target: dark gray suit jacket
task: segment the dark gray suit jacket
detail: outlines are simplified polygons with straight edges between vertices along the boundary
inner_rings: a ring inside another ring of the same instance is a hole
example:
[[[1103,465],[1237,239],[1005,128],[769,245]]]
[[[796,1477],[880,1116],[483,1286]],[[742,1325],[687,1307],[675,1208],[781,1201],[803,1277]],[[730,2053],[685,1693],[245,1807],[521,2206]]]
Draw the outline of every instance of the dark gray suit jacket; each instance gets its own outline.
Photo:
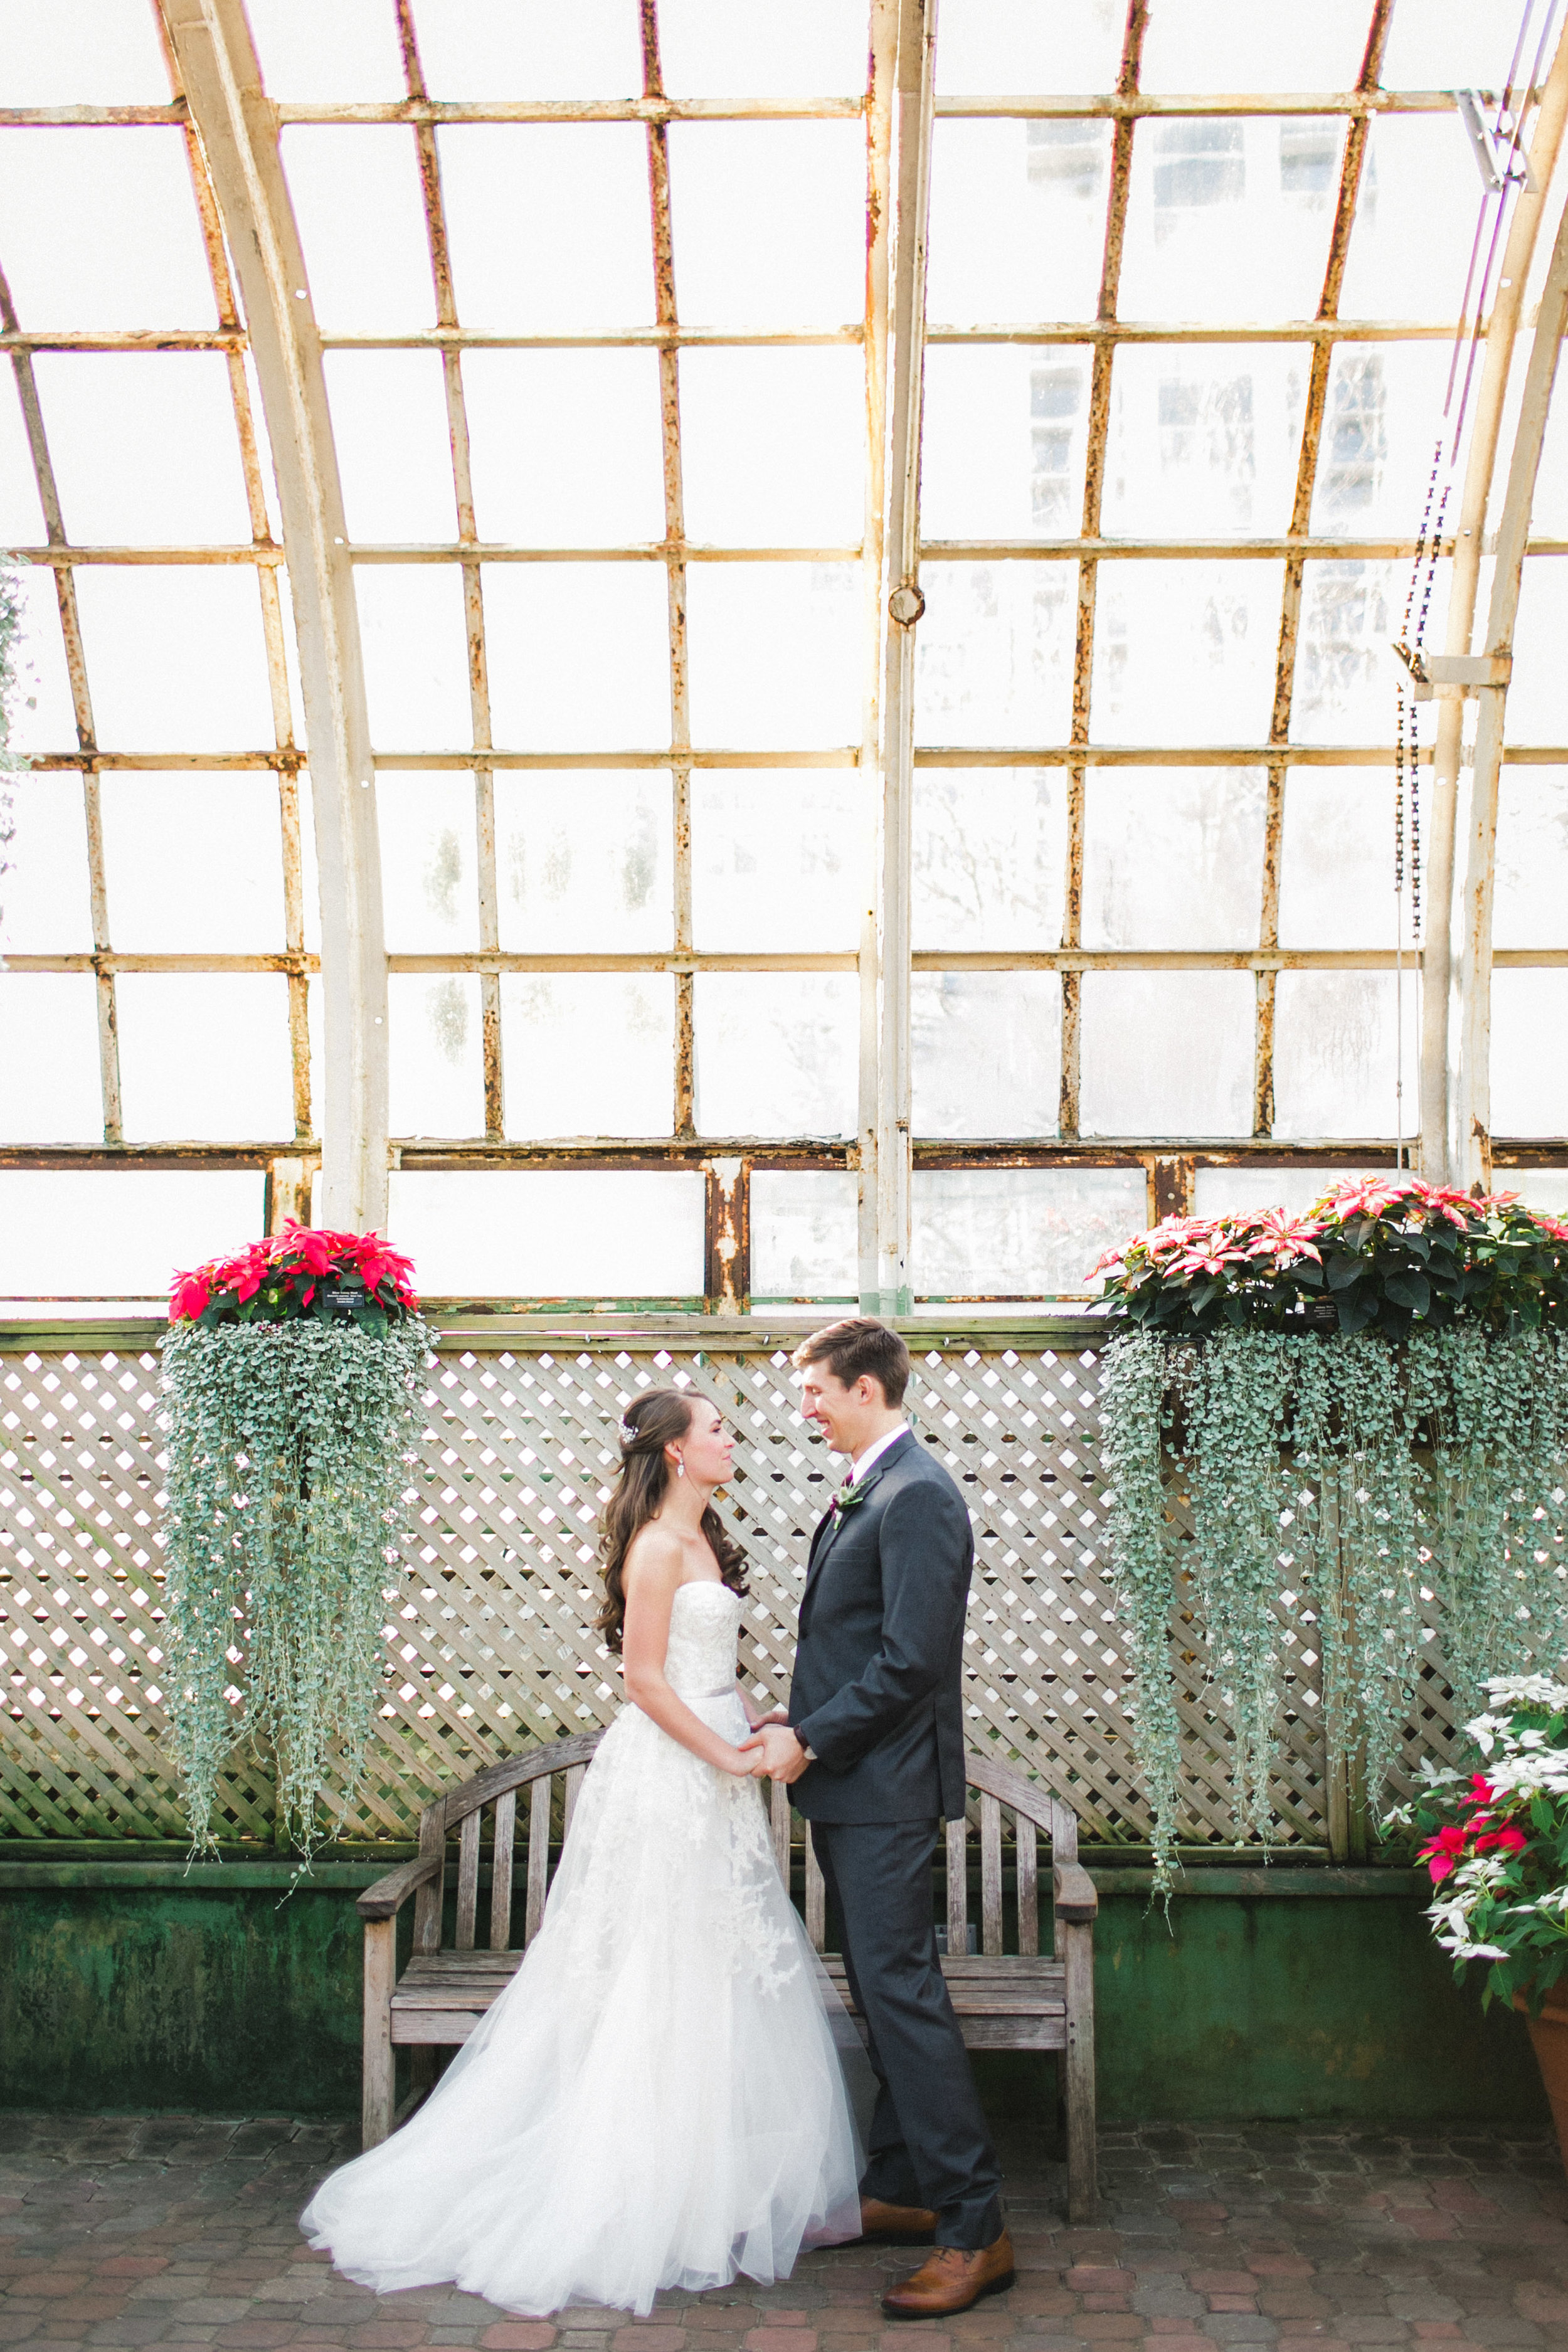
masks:
[[[826,1823],[904,1822],[961,1816],[965,1790],[961,1675],[965,1612],[973,1561],[973,1534],[959,1487],[908,1431],[871,1465],[862,1499],[843,1514],[825,1516],[813,1538],[789,1708],[789,1722],[819,1759],[792,1785],[791,1797],[804,1817]]]

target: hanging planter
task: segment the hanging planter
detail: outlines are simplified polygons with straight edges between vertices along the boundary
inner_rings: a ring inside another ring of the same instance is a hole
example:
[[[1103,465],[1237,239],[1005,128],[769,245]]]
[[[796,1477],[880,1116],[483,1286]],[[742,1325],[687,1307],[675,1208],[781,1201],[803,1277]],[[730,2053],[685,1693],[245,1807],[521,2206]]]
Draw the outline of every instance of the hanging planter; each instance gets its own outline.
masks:
[[[1525,2012],[1563,2154],[1568,2157],[1568,1686],[1549,1675],[1489,1678],[1485,1710],[1465,1727],[1477,1750],[1470,1772],[1425,1766],[1415,1799],[1388,1816],[1384,1827],[1422,1840],[1415,1859],[1426,1866],[1436,1896],[1426,1916],[1461,1982],[1473,1964],[1482,1967],[1482,2008],[1497,1998]]]
[[[1171,1884],[1181,1745],[1172,1641],[1182,1627],[1234,1727],[1232,1784],[1237,1821],[1264,1841],[1279,1831],[1269,1792],[1293,1665],[1287,1645],[1321,1653],[1323,1709],[1369,1793],[1381,1788],[1404,1736],[1442,1608],[1442,1663],[1463,1711],[1478,1700],[1485,1675],[1553,1662],[1568,1639],[1568,1592],[1559,1570],[1568,1430],[1568,1226],[1528,1212],[1511,1196],[1477,1198],[1401,1177],[1339,1186],[1301,1220],[1277,1212],[1215,1220],[1171,1219],[1099,1263],[1120,1327],[1101,1362],[1108,1555],[1136,1681],[1133,1748],[1152,1813],[1158,1883]],[[1179,1489],[1190,1513],[1190,1539],[1174,1524],[1171,1504]]]
[[[195,1849],[211,1849],[217,1775],[239,1740],[268,1759],[276,1781],[279,1826],[308,1855],[329,1817],[347,1808],[362,1772],[383,1662],[382,1630],[416,1412],[417,1378],[431,1341],[411,1286],[412,1267],[377,1238],[290,1227],[285,1232],[175,1279],[163,1353],[167,1416],[166,1671],[173,1733]]]

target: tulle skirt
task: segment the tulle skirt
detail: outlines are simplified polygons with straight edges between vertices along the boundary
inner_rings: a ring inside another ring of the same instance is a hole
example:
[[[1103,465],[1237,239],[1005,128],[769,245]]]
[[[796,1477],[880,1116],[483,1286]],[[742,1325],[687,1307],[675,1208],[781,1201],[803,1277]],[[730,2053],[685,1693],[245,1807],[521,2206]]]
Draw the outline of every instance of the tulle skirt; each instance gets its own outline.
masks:
[[[382,2292],[450,2280],[503,2307],[538,2315],[587,2301],[647,2314],[658,2289],[718,2287],[740,2273],[764,2284],[788,2274],[802,2247],[856,2237],[861,2150],[847,2088],[862,2091],[860,2046],[779,1880],[758,1782],[721,1775],[628,1706],[610,1728],[586,1776],[542,1927],[520,1969],[415,2116],[387,2141],[328,2177],[300,2222],[346,2274]],[[747,1730],[733,1691],[687,1700],[710,1725],[738,1744]]]

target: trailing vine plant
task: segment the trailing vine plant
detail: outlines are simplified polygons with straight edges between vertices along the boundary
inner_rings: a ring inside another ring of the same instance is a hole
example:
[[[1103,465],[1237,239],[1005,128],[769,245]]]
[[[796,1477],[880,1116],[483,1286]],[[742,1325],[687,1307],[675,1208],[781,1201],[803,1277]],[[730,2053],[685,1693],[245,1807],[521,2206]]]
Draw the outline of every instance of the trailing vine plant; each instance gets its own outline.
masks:
[[[1338,1188],[1305,1219],[1172,1220],[1100,1263],[1121,1326],[1101,1360],[1102,1457],[1107,1476],[1107,1551],[1135,1677],[1132,1743],[1153,1818],[1157,1885],[1170,1888],[1181,1750],[1173,1643],[1180,1619],[1231,1722],[1233,1800],[1237,1822],[1267,1841],[1279,1827],[1269,1796],[1289,1683],[1283,1611],[1321,1650],[1323,1707],[1374,1797],[1405,1734],[1423,1670],[1439,1663],[1464,1714],[1479,1704],[1487,1677],[1552,1664],[1568,1643],[1568,1575],[1562,1538],[1568,1510],[1568,1228],[1523,1210],[1510,1195],[1484,1201],[1399,1179]],[[1192,1531],[1184,1536],[1171,1507],[1173,1479],[1187,1498]]]
[[[291,1229],[237,1255],[176,1278],[163,1358],[168,1436],[165,1588],[167,1689],[195,1851],[212,1850],[218,1774],[239,1741],[271,1763],[280,1826],[308,1858],[328,1818],[347,1810],[362,1773],[382,1671],[385,1591],[397,1548],[421,1369],[431,1341],[408,1281],[411,1269],[375,1238]]]

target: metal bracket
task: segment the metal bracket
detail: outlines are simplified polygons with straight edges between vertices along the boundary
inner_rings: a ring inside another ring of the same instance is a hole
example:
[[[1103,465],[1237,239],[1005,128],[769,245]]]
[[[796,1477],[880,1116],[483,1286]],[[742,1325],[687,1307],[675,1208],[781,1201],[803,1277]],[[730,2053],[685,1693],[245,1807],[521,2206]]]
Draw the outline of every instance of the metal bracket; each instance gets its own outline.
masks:
[[[923,593],[914,583],[905,582],[895,588],[889,595],[888,608],[890,618],[900,627],[911,627],[919,622],[926,608]]]
[[[1477,656],[1424,655],[1396,642],[1391,648],[1412,685],[1414,701],[1459,700],[1485,688],[1504,688],[1511,681],[1511,656]]]
[[[1515,118],[1505,109],[1494,127],[1487,119],[1488,93],[1465,89],[1454,92],[1456,103],[1487,193],[1500,193],[1510,184],[1530,193],[1537,193],[1522,149],[1515,145],[1519,131]]]

